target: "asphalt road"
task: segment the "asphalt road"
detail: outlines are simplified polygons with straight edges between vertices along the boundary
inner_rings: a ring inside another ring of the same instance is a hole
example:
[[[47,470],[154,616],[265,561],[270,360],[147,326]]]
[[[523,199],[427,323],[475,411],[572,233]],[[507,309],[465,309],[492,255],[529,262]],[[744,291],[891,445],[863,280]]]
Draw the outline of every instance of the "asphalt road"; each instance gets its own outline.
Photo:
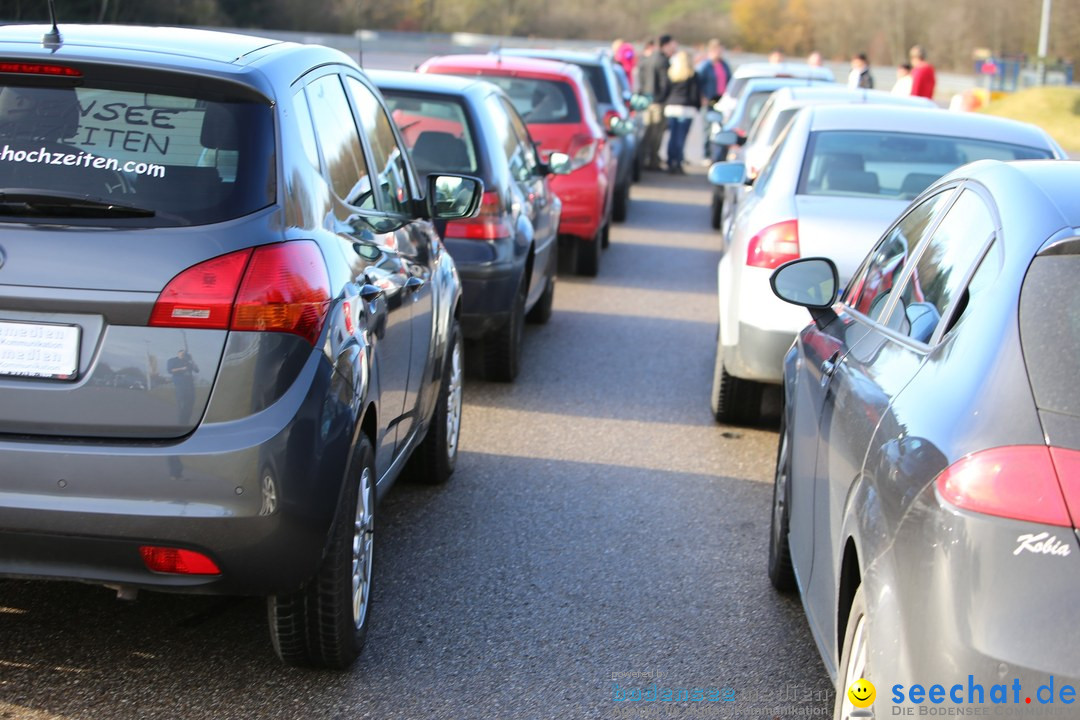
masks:
[[[715,332],[716,237],[708,228],[708,193],[701,171],[679,178],[650,174],[633,189],[629,221],[615,228],[597,279],[560,278],[551,323],[526,330],[524,371],[514,385],[468,382],[460,462],[452,482],[440,490],[399,484],[379,507],[373,624],[364,656],[347,675],[283,668],[272,654],[262,601],[141,594],[135,603],[118,601],[110,590],[74,584],[0,581],[0,716],[3,720],[170,718],[406,719],[527,718],[730,718],[823,716],[832,709],[830,687],[797,600],[774,594],[764,573],[776,428],[729,428],[715,425],[707,409]],[[617,696],[655,683],[659,689],[703,688],[702,702],[618,701]]]

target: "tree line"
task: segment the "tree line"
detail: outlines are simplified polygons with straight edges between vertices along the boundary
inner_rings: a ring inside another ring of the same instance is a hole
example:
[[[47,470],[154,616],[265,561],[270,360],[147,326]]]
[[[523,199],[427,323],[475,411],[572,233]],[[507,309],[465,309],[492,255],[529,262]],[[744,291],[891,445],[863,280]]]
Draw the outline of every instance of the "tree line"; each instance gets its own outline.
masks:
[[[1035,56],[1042,3],[1038,0],[751,0],[550,0],[542,3],[519,0],[261,0],[56,0],[57,13],[64,22],[96,22],[198,25],[351,33],[358,28],[435,32],[467,31],[490,34],[606,40],[621,37],[634,42],[666,31],[689,45],[717,36],[729,47],[758,53],[779,49],[792,56],[802,56],[814,50],[834,60],[865,51],[875,65],[902,62],[912,44],[923,44],[938,67],[970,70],[975,49],[984,48],[998,54]],[[1050,59],[1080,57],[1080,0],[1054,0],[1049,49]],[[0,21],[40,21],[47,18],[47,0],[0,0]]]

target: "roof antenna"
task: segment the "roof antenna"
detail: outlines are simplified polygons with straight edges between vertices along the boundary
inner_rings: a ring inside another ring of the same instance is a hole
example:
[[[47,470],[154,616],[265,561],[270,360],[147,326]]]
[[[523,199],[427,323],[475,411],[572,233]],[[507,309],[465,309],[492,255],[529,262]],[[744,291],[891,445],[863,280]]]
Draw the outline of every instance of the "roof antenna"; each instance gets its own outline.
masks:
[[[43,35],[42,42],[43,46],[54,48],[59,47],[62,43],[62,38],[57,25],[56,14],[54,0],[48,0],[49,11],[52,25],[50,30]]]

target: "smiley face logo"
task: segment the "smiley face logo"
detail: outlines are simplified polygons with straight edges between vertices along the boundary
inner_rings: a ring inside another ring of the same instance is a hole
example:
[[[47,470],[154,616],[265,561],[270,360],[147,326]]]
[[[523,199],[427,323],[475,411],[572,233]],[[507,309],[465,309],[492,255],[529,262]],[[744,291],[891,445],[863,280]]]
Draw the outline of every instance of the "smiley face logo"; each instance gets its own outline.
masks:
[[[873,703],[876,696],[876,691],[874,685],[866,679],[859,679],[852,684],[848,690],[848,698],[855,707],[860,708],[867,708]]]

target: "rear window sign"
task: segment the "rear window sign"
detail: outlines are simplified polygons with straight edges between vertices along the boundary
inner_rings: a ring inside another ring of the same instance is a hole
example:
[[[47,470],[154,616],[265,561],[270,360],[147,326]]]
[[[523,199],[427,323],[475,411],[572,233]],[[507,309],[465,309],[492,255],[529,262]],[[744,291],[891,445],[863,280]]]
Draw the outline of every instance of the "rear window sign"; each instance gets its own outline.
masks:
[[[132,160],[122,162],[116,158],[108,158],[85,152],[71,153],[52,151],[44,147],[34,150],[13,149],[9,144],[5,144],[0,152],[0,162],[28,163],[33,164],[76,167],[121,171],[138,175],[159,178],[165,178],[166,167],[158,164]]]
[[[98,99],[90,99],[85,101],[80,98],[79,109],[81,120],[79,130],[73,142],[84,148],[95,147],[121,149],[128,152],[138,152],[155,154],[164,157],[168,155],[171,141],[171,133],[161,131],[176,130],[177,114],[185,111],[178,109],[129,104],[125,102],[102,102]]]

